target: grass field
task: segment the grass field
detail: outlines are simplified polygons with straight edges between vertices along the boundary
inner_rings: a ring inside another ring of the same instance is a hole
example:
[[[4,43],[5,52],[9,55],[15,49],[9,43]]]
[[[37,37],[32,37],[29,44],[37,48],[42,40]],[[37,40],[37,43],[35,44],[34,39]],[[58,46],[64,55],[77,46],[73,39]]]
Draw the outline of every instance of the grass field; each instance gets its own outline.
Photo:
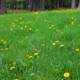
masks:
[[[73,10],[69,11],[52,11],[25,13],[10,14],[0,15],[0,80],[80,80],[80,12],[78,9],[77,11]]]

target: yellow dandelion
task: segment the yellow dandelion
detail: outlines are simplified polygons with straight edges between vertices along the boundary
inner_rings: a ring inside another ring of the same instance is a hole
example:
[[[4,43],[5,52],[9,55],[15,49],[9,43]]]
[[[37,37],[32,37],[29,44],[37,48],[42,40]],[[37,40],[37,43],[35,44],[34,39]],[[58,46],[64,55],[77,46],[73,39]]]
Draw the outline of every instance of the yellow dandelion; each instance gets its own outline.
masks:
[[[13,66],[9,68],[11,69],[9,70],[13,70],[17,67]]]
[[[71,17],[72,21],[74,18],[75,17]]]
[[[39,14],[39,12],[35,12],[32,14],[37,14],[35,15]]]
[[[40,30],[38,29],[34,30],[37,32]]]
[[[64,47],[63,43],[62,45],[61,43],[60,47]]]
[[[10,50],[8,49],[10,48],[5,48],[6,51]]]
[[[64,78],[69,78],[70,77],[70,73],[69,72],[65,72],[64,74]]]
[[[15,22],[12,22],[12,25],[15,25]]]
[[[4,42],[3,38],[1,41],[2,42]]]
[[[17,78],[15,79],[13,80],[20,80]]]
[[[10,31],[13,31],[13,28],[10,28]]]
[[[27,25],[23,26],[26,28],[27,28]]]
[[[78,48],[76,48],[75,51],[78,52],[80,51],[80,49]]]
[[[57,43],[52,43],[53,46],[57,45],[55,44]]]
[[[44,43],[40,45],[44,47],[46,45]]]
[[[24,30],[23,26],[22,28],[21,26],[21,30]]]
[[[73,25],[74,23],[72,20],[71,24]]]
[[[29,28],[29,31],[32,31],[32,28]]]
[[[38,56],[40,54],[38,53],[34,53],[34,56]]]
[[[7,42],[8,41],[3,41],[3,44],[6,44]]]
[[[32,59],[34,57],[32,56],[28,56],[28,59]]]
[[[54,42],[56,42],[57,43],[61,41],[58,40]]]

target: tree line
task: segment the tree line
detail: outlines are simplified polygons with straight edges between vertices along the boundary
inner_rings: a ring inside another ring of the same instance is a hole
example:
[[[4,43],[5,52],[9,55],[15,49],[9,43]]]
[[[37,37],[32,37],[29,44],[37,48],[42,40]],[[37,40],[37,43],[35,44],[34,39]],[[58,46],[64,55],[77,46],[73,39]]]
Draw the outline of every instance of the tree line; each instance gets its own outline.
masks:
[[[9,4],[11,4],[12,7],[10,7],[10,9],[17,9],[17,6],[16,6],[18,3],[21,4],[22,3],[23,6],[24,6],[23,9],[29,10],[29,11],[32,11],[37,9],[37,10],[45,10],[45,9],[60,9],[60,8],[80,8],[80,0],[0,0],[0,13],[6,13],[8,9],[7,9],[8,7],[7,6],[9,2]],[[22,2],[20,3],[20,2]]]

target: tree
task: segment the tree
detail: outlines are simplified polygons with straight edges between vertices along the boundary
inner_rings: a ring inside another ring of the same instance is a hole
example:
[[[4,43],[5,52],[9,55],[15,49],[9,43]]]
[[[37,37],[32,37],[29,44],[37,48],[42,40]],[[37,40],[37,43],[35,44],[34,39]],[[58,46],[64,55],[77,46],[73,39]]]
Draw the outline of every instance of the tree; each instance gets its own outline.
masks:
[[[33,7],[34,3],[34,0],[28,0],[28,8],[31,12],[33,10],[34,6]]]
[[[40,9],[43,10],[45,9],[45,0],[40,0]]]
[[[76,2],[77,1],[73,0],[71,2],[71,8],[75,8],[76,6]]]
[[[7,11],[6,4],[6,0],[0,0],[0,13],[6,13]]]
[[[79,0],[78,4],[78,8],[80,8],[80,0]]]

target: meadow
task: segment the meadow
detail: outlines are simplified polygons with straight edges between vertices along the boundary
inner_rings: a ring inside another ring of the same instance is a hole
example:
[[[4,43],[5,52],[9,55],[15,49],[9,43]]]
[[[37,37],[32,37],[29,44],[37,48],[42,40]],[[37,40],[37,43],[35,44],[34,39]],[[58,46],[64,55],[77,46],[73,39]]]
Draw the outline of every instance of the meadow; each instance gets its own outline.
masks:
[[[78,10],[63,10],[61,11],[52,11],[38,12],[34,12],[30,13],[30,12],[25,13],[25,12],[14,14],[16,13],[0,15],[0,80],[80,80],[80,11]]]

